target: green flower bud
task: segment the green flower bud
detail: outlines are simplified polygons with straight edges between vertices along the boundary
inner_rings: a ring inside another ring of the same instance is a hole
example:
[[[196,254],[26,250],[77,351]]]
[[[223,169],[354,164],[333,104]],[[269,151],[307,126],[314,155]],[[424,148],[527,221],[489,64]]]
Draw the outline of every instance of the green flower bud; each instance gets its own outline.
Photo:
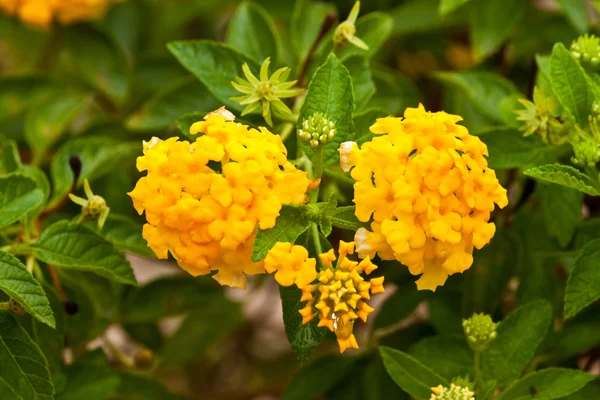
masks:
[[[574,155],[571,160],[576,165],[583,167],[592,167],[596,165],[600,160],[600,151],[599,147],[597,143],[591,140],[581,140],[577,142],[572,144],[573,147]]]
[[[20,303],[13,298],[10,298],[9,303],[10,308],[14,314],[19,315],[23,315],[27,312],[25,310]]]
[[[369,48],[367,44],[359,38],[355,36],[356,32],[356,28],[355,24],[360,10],[360,1],[357,1],[354,5],[347,19],[341,23],[335,30],[333,38],[334,46],[337,48],[342,48],[350,43],[364,50],[368,50]]]
[[[464,377],[456,377],[452,379],[451,383],[457,386],[458,386],[469,389],[469,390],[474,391],[475,383],[475,382],[470,379],[469,375],[468,375]]]
[[[430,389],[434,392],[429,400],[474,400],[474,392],[466,387],[462,387],[452,383],[449,388],[441,385]]]
[[[336,130],[335,123],[324,116],[324,114],[317,112],[303,121],[302,128],[298,132],[299,137],[304,141],[310,144],[313,149],[315,149],[320,146],[330,143],[335,138]]]
[[[515,111],[518,121],[523,121],[523,125],[520,129],[525,132],[523,136],[528,136],[534,134],[538,134],[542,139],[546,143],[560,144],[568,141],[568,128],[558,119],[556,114],[559,104],[554,96],[546,97],[541,88],[535,87],[533,95],[533,102],[523,99],[517,100],[526,108]]]
[[[105,201],[101,196],[95,195],[91,190],[88,180],[84,179],[84,189],[87,199],[82,198],[69,193],[70,199],[76,204],[80,205],[82,209],[81,219],[86,220],[98,220],[98,225],[99,229],[102,229],[110,210]]]
[[[595,71],[600,67],[600,39],[593,35],[586,34],[577,38],[572,44],[570,49],[573,56],[578,59],[580,63],[586,70]]]
[[[481,314],[476,313],[468,319],[463,320],[463,328],[468,344],[474,351],[479,352],[484,351],[488,346],[497,336],[496,330],[497,326],[493,321],[489,315],[481,313]]]

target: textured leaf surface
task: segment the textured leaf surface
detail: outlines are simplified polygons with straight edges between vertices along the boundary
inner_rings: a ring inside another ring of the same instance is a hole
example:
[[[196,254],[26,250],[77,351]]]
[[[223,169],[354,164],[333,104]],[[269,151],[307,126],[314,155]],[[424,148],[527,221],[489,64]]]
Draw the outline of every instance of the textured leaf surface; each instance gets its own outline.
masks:
[[[529,168],[551,163],[553,159],[551,152],[551,148],[544,143],[537,137],[524,137],[522,132],[512,127],[505,126],[487,129],[476,134],[487,145],[489,153],[488,162],[489,166],[494,169]]]
[[[600,270],[598,266],[600,262],[600,239],[596,239],[584,246],[576,260],[570,274],[567,284],[565,296],[565,317],[569,318],[574,316],[591,303],[600,298]]]
[[[473,353],[467,344],[463,336],[435,336],[422,339],[409,349],[409,354],[425,365],[434,369],[436,373],[450,380],[458,376],[464,376],[468,375],[473,376]]]
[[[579,370],[559,368],[548,368],[533,373],[516,382],[503,392],[497,399],[500,400],[526,400],[534,398],[545,399],[549,400],[562,398],[576,392],[583,387],[589,382],[597,378],[597,377]],[[532,398],[532,387],[535,391],[535,396]]]
[[[38,281],[27,270],[26,266],[21,263],[17,258],[7,253],[0,251],[0,289],[11,297],[18,301],[26,311],[48,326],[55,327],[55,322],[52,310],[48,299],[44,291]]]
[[[75,269],[92,272],[109,279],[126,284],[136,284],[136,280],[129,262],[112,244],[87,227],[67,221],[60,221],[47,228],[33,245],[34,250],[38,258],[43,261],[58,267]]]
[[[154,252],[148,247],[147,243],[142,236],[142,226],[134,220],[126,216],[118,214],[110,213],[101,231],[98,229],[96,221],[89,221],[86,226],[95,231],[122,251],[126,251],[143,256],[153,258],[155,257]]]
[[[568,246],[582,217],[582,203],[583,197],[582,193],[577,190],[554,184],[541,184],[536,188],[539,195],[545,224],[549,235],[557,239],[561,247],[564,248]]]
[[[230,21],[226,40],[228,44],[253,57],[260,63],[269,56],[276,65],[278,61],[279,49],[278,34],[272,19],[265,9],[257,3],[244,1],[238,7]]]
[[[573,167],[568,165],[556,164],[551,164],[528,169],[524,173],[527,175],[537,179],[561,185],[570,188],[575,189],[581,192],[594,196],[599,196],[600,192],[594,187],[594,183],[589,177]]]
[[[303,207],[284,205],[281,210],[274,227],[266,230],[258,230],[255,238],[252,257],[253,261],[258,261],[263,259],[271,248],[278,242],[288,242],[292,243],[304,232],[310,227],[310,223],[305,217],[305,212]]]
[[[16,173],[0,178],[0,229],[17,221],[25,216],[30,211],[41,205],[44,199],[44,195],[42,190],[38,189],[34,181],[26,176]]]

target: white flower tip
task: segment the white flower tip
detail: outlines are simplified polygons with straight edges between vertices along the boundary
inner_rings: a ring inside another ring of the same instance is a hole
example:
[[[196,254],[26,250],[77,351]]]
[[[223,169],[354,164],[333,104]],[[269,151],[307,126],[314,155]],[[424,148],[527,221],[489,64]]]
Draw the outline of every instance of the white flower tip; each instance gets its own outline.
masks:
[[[225,108],[225,106],[223,106],[218,109],[207,114],[203,119],[208,120],[211,116],[218,115],[224,117],[227,121],[231,121],[230,122],[235,120],[235,115]]]
[[[152,148],[158,143],[162,141],[163,140],[157,137],[152,137],[150,141],[142,141],[143,145],[143,153],[146,154],[146,150],[147,151]]]
[[[357,143],[352,141],[348,141],[340,144],[338,151],[340,154],[340,166],[344,172],[348,172],[353,165],[350,158],[350,155]]]

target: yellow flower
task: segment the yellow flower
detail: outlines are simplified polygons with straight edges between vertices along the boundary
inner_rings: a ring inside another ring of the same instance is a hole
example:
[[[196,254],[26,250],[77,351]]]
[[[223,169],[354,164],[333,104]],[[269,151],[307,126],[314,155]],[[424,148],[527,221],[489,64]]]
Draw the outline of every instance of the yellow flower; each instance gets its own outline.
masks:
[[[418,108],[407,108],[403,119],[390,117],[378,119],[371,129],[377,136],[359,149],[354,143],[343,143],[340,149],[342,168],[347,171],[352,169],[351,174],[356,181],[354,188],[355,213],[359,220],[366,222],[373,218],[370,231],[362,228],[357,231],[355,238],[359,257],[374,257],[376,253],[384,260],[396,259],[408,267],[412,275],[422,275],[417,282],[418,289],[434,290],[444,284],[448,276],[468,269],[473,261],[473,247],[480,249],[490,241],[495,232],[495,224],[488,222],[496,203],[502,209],[508,202],[505,189],[499,184],[494,171],[486,166],[487,146],[477,137],[469,135],[467,129],[457,123],[462,118],[442,112],[430,113],[420,104]]]
[[[264,267],[268,273],[272,273],[276,271],[275,278],[278,283],[283,286],[290,286],[295,284],[301,289],[316,279],[316,259],[308,257],[308,252],[303,246],[295,245],[285,242],[277,242],[274,247],[270,249],[264,261]]]
[[[121,0],[0,0],[0,10],[4,11],[6,14],[18,16],[24,22],[30,25],[46,28],[55,22],[65,25],[83,21],[97,19],[103,16],[110,5]]]
[[[339,347],[342,353],[348,348],[359,348],[353,332],[354,321],[359,318],[365,322],[368,316],[374,309],[364,301],[370,299],[370,294],[384,293],[383,283],[384,277],[374,278],[369,281],[365,280],[360,274],[364,272],[369,274],[378,267],[367,257],[360,262],[348,260],[347,255],[354,253],[354,242],[347,243],[340,240],[338,260],[334,267],[332,263],[336,258],[333,250],[320,255],[321,264],[325,267],[318,273],[318,282],[303,288],[301,301],[307,301],[306,306],[299,311],[303,318],[303,324],[309,323],[315,316],[313,307],[318,310],[319,318],[319,326],[325,326],[336,334]]]
[[[256,130],[232,121],[233,115],[223,108],[206,116],[205,121],[197,122],[189,129],[191,134],[203,133],[192,143],[172,138],[163,141],[157,138],[144,143],[144,155],[137,159],[138,171],[147,171],[147,176],[141,178],[130,195],[138,212],[146,214],[147,223],[143,230],[143,236],[159,258],[166,258],[170,252],[181,267],[194,276],[219,271],[213,278],[223,285],[245,288],[247,283],[245,274],[265,273],[262,262],[252,262],[251,257],[256,228],[267,229],[273,227],[282,205],[304,203],[309,182],[305,172],[296,169],[286,158],[287,152],[280,137],[263,128]]]
[[[430,400],[475,400],[474,393],[468,388],[459,386],[452,383],[449,388],[442,385],[438,385],[437,387],[432,387],[431,389],[433,393],[430,398]]]

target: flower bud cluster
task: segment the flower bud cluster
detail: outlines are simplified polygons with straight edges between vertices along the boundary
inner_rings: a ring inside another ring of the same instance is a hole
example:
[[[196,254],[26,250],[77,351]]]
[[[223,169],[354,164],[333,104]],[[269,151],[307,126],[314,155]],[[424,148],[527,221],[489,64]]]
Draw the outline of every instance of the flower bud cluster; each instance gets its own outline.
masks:
[[[299,130],[298,134],[301,139],[309,144],[314,149],[318,148],[318,147],[329,143],[334,139],[336,132],[335,123],[324,116],[324,114],[318,112],[308,117],[302,124],[302,129]]]

